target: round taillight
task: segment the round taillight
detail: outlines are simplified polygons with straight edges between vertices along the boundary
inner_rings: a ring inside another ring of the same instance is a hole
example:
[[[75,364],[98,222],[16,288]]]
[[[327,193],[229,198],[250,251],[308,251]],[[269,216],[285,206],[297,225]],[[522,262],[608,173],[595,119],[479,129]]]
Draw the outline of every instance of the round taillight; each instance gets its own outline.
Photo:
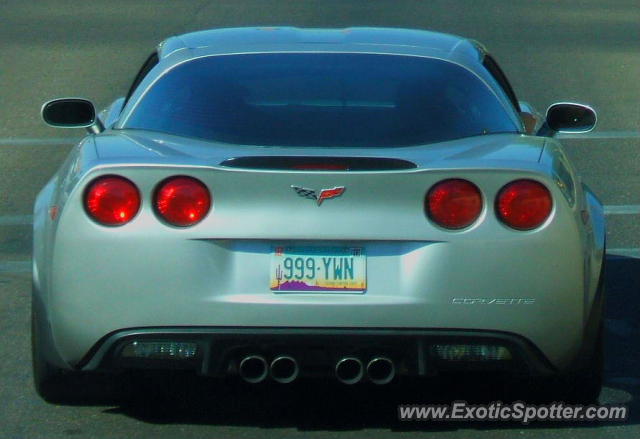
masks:
[[[552,210],[552,198],[548,189],[542,184],[536,181],[523,179],[514,181],[504,186],[500,191],[496,200],[496,210],[498,218],[505,224],[510,227],[519,230],[530,230],[538,227],[543,224],[550,214]]]
[[[85,193],[85,208],[90,217],[99,223],[110,226],[118,226],[128,223],[136,215],[139,210],[141,201],[139,192],[137,188],[132,182],[125,178],[117,176],[104,176],[96,179],[89,185]]]
[[[481,194],[478,188],[471,182],[461,179],[448,179],[440,182],[434,185],[428,192],[426,202],[426,209],[428,217],[437,224],[445,228],[452,229],[461,229],[469,226],[474,223],[479,216],[482,210],[483,203]]]
[[[194,225],[203,219],[209,211],[211,203],[211,197],[208,189],[203,183],[194,178],[181,176],[182,177],[174,177],[164,181],[157,190],[155,196],[155,207],[159,215],[167,222],[172,225],[184,227]]]

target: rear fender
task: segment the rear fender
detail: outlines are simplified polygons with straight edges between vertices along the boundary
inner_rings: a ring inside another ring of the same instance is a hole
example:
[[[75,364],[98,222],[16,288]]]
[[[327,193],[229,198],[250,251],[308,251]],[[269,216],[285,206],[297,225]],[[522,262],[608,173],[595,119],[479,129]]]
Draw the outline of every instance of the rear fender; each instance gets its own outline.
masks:
[[[586,245],[588,250],[585,255],[587,259],[589,267],[588,275],[590,276],[588,284],[590,286],[587,301],[587,312],[591,308],[597,293],[599,283],[604,272],[603,268],[606,255],[606,222],[603,205],[600,201],[587,185],[582,185],[584,191],[586,204],[585,208],[588,215],[586,219],[587,235],[587,240]]]

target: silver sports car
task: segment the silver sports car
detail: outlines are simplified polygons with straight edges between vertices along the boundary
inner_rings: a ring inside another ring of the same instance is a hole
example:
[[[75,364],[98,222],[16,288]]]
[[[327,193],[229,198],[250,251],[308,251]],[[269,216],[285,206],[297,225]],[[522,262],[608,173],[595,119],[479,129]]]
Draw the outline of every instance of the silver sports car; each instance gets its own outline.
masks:
[[[237,377],[253,384],[268,380],[287,384],[301,377],[331,377],[350,385],[362,382],[382,385],[408,377],[425,378],[462,370],[500,371],[528,382],[553,381],[567,394],[593,401],[600,389],[602,374],[602,331],[605,228],[602,204],[581,180],[554,134],[587,132],[595,126],[596,114],[589,106],[571,103],[551,104],[544,118],[517,97],[497,63],[478,41],[428,31],[374,28],[341,29],[243,28],[196,32],[166,39],[143,65],[128,93],[97,115],[91,102],[73,97],[46,102],[41,112],[48,125],[85,128],[89,131],[38,196],[35,204],[33,266],[33,361],[36,390],[51,402],[77,390],[60,380],[135,369],[188,369],[209,377]]]

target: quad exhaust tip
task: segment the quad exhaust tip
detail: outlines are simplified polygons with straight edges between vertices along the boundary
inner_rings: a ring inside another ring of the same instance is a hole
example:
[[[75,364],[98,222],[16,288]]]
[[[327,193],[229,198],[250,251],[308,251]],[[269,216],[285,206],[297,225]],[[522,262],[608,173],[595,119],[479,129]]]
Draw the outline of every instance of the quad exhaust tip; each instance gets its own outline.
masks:
[[[352,357],[346,357],[341,359],[336,363],[335,370],[335,375],[339,381],[345,384],[355,384],[361,381],[364,375],[364,370],[363,363],[358,358]]]
[[[395,376],[395,367],[393,361],[385,357],[375,357],[367,365],[366,371],[368,378],[372,383],[380,385],[387,384],[393,380]]]
[[[285,384],[293,382],[299,376],[299,367],[297,362],[293,357],[285,355],[280,355],[273,359],[270,366],[270,375],[273,380],[279,383]]]
[[[276,382],[284,384],[293,382],[299,375],[300,370],[297,361],[293,357],[286,355],[280,355],[274,358],[270,365],[262,355],[250,355],[243,358],[239,363],[238,372],[243,381],[254,384],[262,382],[269,376]],[[393,361],[386,357],[373,357],[365,367],[360,359],[356,357],[344,357],[337,362],[335,368],[335,376],[341,382],[348,385],[356,384],[361,381],[366,373],[368,379],[373,383],[379,385],[387,384],[395,378],[396,371]]]
[[[268,363],[264,357],[259,355],[250,355],[243,358],[240,362],[238,371],[241,378],[245,381],[253,384],[262,382],[267,378],[269,371]]]

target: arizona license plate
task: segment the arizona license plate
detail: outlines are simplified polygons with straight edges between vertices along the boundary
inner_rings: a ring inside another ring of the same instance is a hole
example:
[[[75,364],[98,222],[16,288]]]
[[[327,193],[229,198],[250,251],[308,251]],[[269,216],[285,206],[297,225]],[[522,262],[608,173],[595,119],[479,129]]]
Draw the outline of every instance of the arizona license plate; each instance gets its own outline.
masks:
[[[346,247],[283,247],[274,247],[271,258],[270,290],[277,292],[322,292],[345,293],[362,292],[366,291],[366,257],[362,248]]]

